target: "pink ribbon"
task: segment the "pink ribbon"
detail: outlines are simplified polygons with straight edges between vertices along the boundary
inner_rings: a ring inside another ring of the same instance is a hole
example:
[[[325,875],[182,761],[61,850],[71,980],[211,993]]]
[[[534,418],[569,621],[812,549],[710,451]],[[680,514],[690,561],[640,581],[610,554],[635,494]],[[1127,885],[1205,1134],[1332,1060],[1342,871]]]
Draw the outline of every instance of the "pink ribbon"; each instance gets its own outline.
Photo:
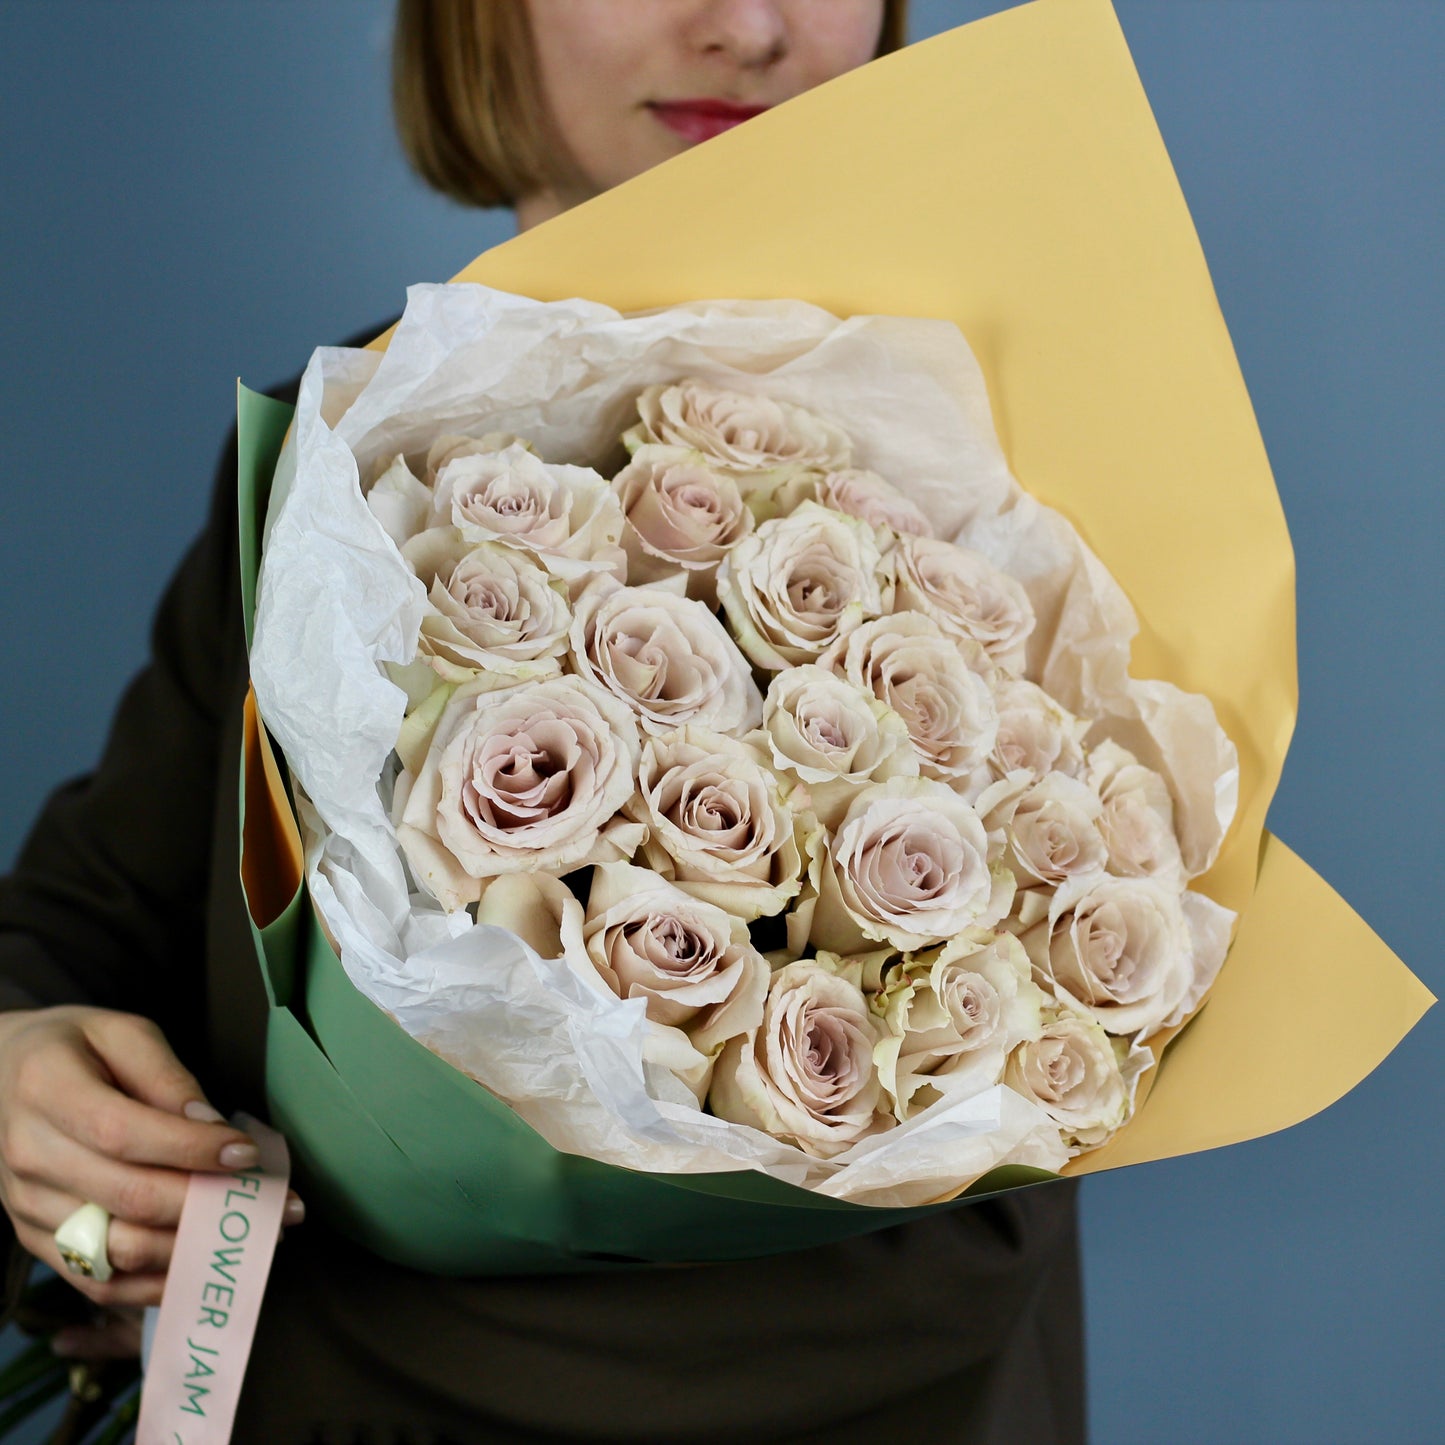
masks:
[[[136,1445],[225,1445],[230,1439],[237,1405],[283,1215],[289,1174],[289,1156],[283,1136],[248,1116],[238,1115],[232,1122],[256,1141],[261,1157],[256,1169],[228,1174],[191,1174],[145,1373]]]

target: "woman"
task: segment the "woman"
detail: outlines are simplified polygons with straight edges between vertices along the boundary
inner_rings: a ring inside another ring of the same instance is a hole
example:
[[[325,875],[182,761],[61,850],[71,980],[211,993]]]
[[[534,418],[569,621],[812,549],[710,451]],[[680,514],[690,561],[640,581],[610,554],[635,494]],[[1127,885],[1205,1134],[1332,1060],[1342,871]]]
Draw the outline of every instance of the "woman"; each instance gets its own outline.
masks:
[[[788,1258],[711,1267],[536,1279],[439,1280],[384,1264],[313,1221],[279,1250],[236,1426],[237,1441],[436,1440],[839,1440],[906,1433],[921,1440],[1076,1439],[1082,1436],[1078,1284],[1071,1186],[1057,1186]],[[127,692],[98,773],[51,800],[0,903],[0,1195],[23,1248],[60,1269],[52,1230],[86,1199],[109,1208],[110,1283],[72,1279],[98,1305],[129,1308],[159,1300],[188,1170],[245,1168],[250,1146],[208,1102],[263,1112],[264,1005],[236,879],[235,759],[246,664],[239,623],[232,452],[220,472],[211,522],[173,581],[156,625],[154,661]],[[395,53],[398,124],[414,164],[437,187],[471,204],[513,204],[523,230],[902,41],[902,5],[878,0],[658,0],[402,0]],[[64,1342],[92,1354],[134,1343],[114,1326]]]

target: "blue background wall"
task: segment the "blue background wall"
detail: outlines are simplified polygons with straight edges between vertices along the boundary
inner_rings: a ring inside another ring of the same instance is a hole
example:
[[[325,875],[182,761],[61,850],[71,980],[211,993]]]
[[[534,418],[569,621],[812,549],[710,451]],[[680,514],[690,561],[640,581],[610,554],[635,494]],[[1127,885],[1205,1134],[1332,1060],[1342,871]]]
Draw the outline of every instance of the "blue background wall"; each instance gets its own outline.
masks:
[[[313,344],[338,340],[399,309],[407,282],[440,279],[511,231],[508,216],[468,213],[431,197],[405,172],[390,131],[385,92],[389,1],[6,0],[0,7],[0,259],[7,322],[0,354],[0,727],[7,779],[0,793],[0,866],[10,858],[45,791],[94,759],[117,688],[143,658],[147,620],[164,577],[199,523],[236,376],[263,387],[299,369]],[[1283,495],[1298,554],[1302,714],[1270,825],[1326,875],[1437,993],[1445,984],[1439,942],[1442,655],[1439,624],[1445,338],[1445,4],[1421,0],[1118,0],[1119,14],[1197,223]],[[1325,1114],[1279,1137],[1091,1180],[1085,1192],[1093,1423],[1099,1442],[1410,1442],[1440,1439],[1442,1299],[1441,1021],[1433,1014],[1372,1078]],[[966,0],[914,0],[915,39],[999,7]]]

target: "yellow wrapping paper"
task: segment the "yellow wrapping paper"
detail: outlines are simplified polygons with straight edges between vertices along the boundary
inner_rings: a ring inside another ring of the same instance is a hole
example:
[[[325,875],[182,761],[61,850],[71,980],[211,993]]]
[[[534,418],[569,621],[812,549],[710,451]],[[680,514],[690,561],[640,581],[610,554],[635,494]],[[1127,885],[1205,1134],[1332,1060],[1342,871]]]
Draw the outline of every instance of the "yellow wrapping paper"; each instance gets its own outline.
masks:
[[[1161,1068],[1147,1106],[1110,1146],[1072,1162],[1078,1174],[1246,1140],[1305,1119],[1348,1091],[1384,1059],[1434,999],[1320,877],[1263,827],[1296,717],[1292,551],[1265,451],[1184,199],[1108,0],[1036,0],[885,58],[778,108],[480,257],[455,277],[549,301],[579,295],[628,311],[712,298],[801,298],[841,315],[876,313],[949,318],[962,329],[986,375],[998,433],[1014,474],[1037,498],[1067,515],[1128,593],[1141,619],[1131,671],[1208,695],[1240,753],[1240,810],[1214,869],[1194,885],[1242,915],[1234,947],[1208,1002]]]

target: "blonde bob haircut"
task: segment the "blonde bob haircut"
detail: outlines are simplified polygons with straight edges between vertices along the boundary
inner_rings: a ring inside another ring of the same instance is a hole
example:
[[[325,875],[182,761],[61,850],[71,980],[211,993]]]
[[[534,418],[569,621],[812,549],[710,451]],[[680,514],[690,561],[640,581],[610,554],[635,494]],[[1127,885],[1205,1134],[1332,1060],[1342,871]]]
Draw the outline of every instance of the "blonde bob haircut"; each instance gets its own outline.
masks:
[[[541,97],[524,0],[399,0],[393,44],[392,101],[401,144],[412,166],[432,187],[466,206],[507,207],[536,190],[565,186],[572,180],[563,148],[554,135]],[[878,56],[901,48],[906,42],[906,0],[885,0]]]

